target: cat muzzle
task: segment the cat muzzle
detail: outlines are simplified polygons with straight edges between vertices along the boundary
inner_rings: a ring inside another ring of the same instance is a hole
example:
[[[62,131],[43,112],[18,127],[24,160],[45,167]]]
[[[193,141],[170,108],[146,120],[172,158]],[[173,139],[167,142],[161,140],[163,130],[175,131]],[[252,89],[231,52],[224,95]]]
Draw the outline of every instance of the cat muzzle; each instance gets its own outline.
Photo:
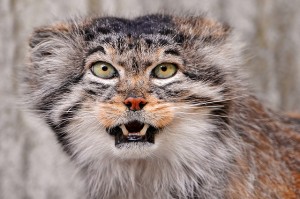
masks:
[[[116,147],[120,147],[125,143],[130,143],[139,142],[150,143],[154,144],[155,140],[155,134],[157,133],[158,129],[148,124],[142,123],[138,121],[135,120],[125,124],[122,124],[118,126],[108,129],[107,128],[107,132],[111,135],[115,137],[115,145]]]

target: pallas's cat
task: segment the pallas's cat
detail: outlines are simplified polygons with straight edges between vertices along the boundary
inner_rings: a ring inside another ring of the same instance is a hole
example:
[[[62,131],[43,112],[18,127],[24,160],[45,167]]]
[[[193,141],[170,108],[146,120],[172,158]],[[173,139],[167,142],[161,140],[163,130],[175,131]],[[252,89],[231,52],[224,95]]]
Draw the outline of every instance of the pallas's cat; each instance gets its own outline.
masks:
[[[241,51],[229,26],[202,16],[179,17],[168,15],[149,15],[131,19],[110,17],[88,18],[58,23],[36,29],[30,40],[29,58],[26,70],[24,91],[28,104],[52,129],[64,150],[81,169],[85,177],[89,198],[110,199],[124,198],[139,199],[162,199],[181,198],[198,199],[295,198],[299,197],[299,160],[300,120],[280,115],[264,107],[248,90],[240,73]]]

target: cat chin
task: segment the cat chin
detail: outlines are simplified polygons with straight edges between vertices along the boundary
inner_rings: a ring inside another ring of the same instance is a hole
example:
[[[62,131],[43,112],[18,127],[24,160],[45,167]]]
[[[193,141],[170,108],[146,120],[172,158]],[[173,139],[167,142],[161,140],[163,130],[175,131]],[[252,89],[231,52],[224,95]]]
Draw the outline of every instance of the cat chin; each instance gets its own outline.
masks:
[[[125,143],[117,147],[114,147],[113,154],[116,158],[125,159],[143,159],[151,157],[157,149],[157,145],[152,143],[144,142],[134,142],[132,143]]]

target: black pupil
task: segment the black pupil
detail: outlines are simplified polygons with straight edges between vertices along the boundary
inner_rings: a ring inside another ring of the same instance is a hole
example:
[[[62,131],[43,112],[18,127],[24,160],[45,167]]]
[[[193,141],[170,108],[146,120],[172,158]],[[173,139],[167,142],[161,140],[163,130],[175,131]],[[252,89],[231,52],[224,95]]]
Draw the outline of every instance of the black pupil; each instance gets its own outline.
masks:
[[[104,65],[103,67],[102,65],[102,70],[105,71],[109,70],[108,69],[108,67]]]
[[[167,67],[163,65],[162,67],[161,65],[161,69],[163,72],[167,71]]]

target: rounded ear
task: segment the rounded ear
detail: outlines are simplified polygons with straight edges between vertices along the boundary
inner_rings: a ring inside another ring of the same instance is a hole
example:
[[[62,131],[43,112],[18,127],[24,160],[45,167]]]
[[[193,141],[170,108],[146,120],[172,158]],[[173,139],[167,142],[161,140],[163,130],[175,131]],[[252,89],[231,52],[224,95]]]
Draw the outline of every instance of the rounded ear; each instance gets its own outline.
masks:
[[[223,24],[214,20],[210,19],[200,16],[196,17],[184,17],[186,18],[175,17],[174,22],[178,25],[179,29],[183,34],[191,36],[200,38],[202,41],[207,42],[213,42],[220,41],[224,39],[228,36],[231,31],[231,27],[227,24]]]
[[[47,26],[35,29],[31,36],[29,40],[29,45],[32,49],[33,48],[40,43],[47,41],[52,38],[56,37],[61,34],[63,34],[69,32],[71,28],[70,27],[68,24],[64,23],[59,23],[49,26]]]

